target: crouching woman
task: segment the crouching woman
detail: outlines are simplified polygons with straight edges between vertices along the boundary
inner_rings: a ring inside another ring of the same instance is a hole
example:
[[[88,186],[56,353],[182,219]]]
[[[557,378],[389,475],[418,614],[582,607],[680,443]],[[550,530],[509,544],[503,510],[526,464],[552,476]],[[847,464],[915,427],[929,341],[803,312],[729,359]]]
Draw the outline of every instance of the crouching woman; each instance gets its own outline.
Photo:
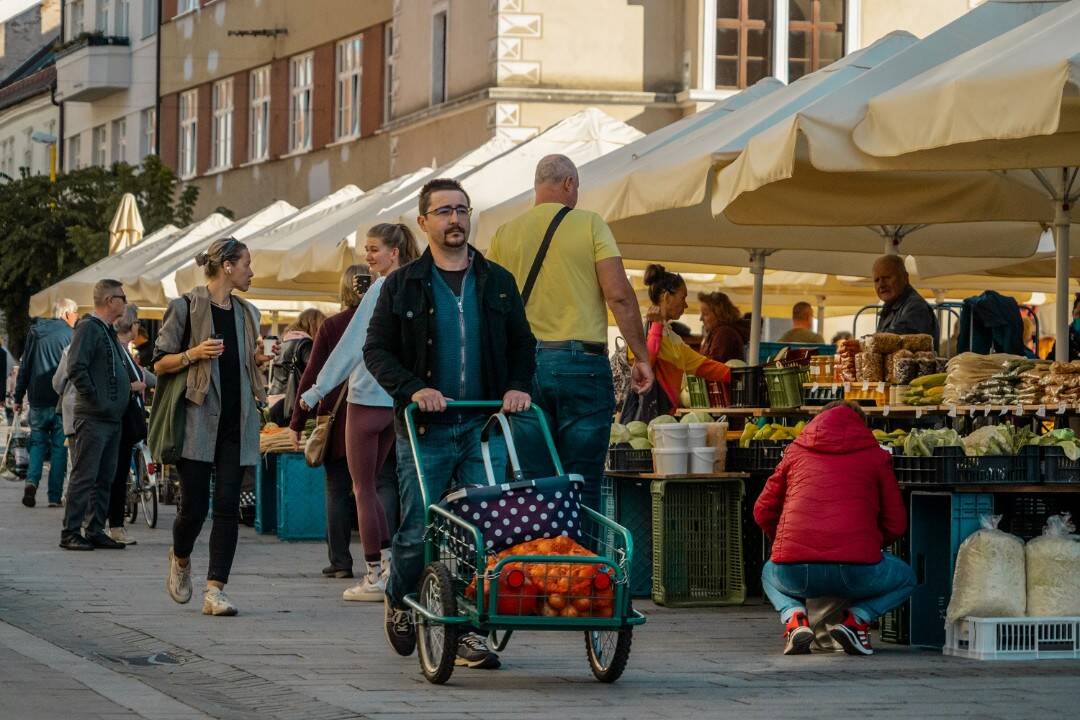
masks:
[[[830,635],[851,655],[873,654],[869,633],[870,622],[910,597],[917,581],[909,565],[882,549],[906,532],[906,513],[888,453],[879,448],[861,409],[854,403],[835,402],[825,407],[786,452],[755,504],[754,520],[773,541],[771,558],[762,572],[763,589],[785,623],[785,654],[807,654],[815,637],[807,619],[807,598],[842,598],[851,601],[843,622],[828,627]]]

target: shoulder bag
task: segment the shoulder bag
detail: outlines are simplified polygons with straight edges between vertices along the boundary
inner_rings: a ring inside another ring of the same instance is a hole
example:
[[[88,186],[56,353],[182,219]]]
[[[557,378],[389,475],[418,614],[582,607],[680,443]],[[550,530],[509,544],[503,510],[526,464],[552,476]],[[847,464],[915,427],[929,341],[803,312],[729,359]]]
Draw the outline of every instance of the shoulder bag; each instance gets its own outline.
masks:
[[[305,459],[309,467],[318,467],[323,465],[330,442],[335,420],[338,414],[345,397],[348,393],[348,387],[346,383],[342,388],[330,414],[317,416],[315,426],[305,444],[304,451]]]
[[[159,375],[150,415],[147,433],[147,443],[153,458],[165,464],[175,464],[180,460],[184,444],[186,416],[186,396],[188,367],[184,367],[179,372]],[[190,299],[185,295],[186,307],[188,316],[180,345],[180,352],[186,351],[190,342]]]

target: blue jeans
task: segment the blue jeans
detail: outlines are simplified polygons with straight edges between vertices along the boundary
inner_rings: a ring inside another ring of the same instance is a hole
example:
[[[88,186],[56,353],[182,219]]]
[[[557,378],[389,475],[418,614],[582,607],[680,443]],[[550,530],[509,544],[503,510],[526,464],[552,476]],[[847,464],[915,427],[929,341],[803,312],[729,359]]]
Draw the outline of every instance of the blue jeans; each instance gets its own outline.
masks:
[[[870,622],[905,601],[912,593],[916,585],[915,575],[909,565],[889,553],[883,553],[882,562],[872,565],[829,563],[791,564],[766,563],[762,572],[762,580],[765,593],[785,623],[795,611],[806,612],[806,598],[839,597],[854,601],[849,610],[861,621]]]
[[[429,424],[418,428],[418,456],[422,465],[429,504],[437,504],[448,489],[461,486],[489,484],[482,458],[480,442],[481,431],[489,416],[482,413],[470,414],[455,424]],[[404,596],[417,590],[424,565],[424,546],[427,509],[420,491],[416,462],[403,421],[395,422],[396,436],[396,452],[401,515],[400,524],[394,536],[390,576],[386,591],[394,607],[402,607]],[[495,482],[505,481],[505,448],[498,431],[492,431],[490,447]]]
[[[31,428],[28,446],[29,460],[27,483],[38,488],[43,472],[43,464],[47,454],[50,462],[50,468],[48,484],[48,502],[59,503],[62,495],[67,466],[67,454],[62,419],[53,406],[30,406],[29,411],[29,421]]]
[[[537,349],[532,401],[543,409],[565,472],[582,475],[584,482],[582,501],[588,507],[599,509],[600,491],[614,410],[614,391],[609,361],[606,356],[587,353],[580,349]],[[533,415],[526,413],[514,419],[516,445],[527,477],[539,477],[554,474],[546,447],[540,439]]]

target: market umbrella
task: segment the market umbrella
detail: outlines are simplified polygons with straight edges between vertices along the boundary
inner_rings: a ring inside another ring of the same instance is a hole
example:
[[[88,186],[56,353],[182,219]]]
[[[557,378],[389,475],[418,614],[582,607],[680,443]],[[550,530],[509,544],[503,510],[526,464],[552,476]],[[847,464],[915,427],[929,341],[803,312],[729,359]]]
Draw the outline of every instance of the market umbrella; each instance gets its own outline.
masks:
[[[109,254],[112,255],[138,243],[143,239],[144,228],[134,195],[130,193],[124,193],[109,227]]]

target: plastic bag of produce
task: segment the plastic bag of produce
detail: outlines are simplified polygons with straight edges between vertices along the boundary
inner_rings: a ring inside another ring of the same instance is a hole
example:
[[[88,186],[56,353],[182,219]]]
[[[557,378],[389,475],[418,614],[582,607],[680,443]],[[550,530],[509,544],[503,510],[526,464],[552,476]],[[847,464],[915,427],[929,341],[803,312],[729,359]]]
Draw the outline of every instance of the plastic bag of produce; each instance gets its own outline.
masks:
[[[1080,537],[1074,534],[1075,527],[1068,512],[1048,518],[1042,535],[1026,544],[1027,615],[1035,617],[1080,616]]]
[[[982,517],[982,528],[968,537],[960,546],[954,573],[951,599],[947,609],[946,620],[951,623],[965,617],[1016,617],[1025,615],[1026,598],[1025,563],[1024,543],[1021,539],[996,528],[1002,515]]]

